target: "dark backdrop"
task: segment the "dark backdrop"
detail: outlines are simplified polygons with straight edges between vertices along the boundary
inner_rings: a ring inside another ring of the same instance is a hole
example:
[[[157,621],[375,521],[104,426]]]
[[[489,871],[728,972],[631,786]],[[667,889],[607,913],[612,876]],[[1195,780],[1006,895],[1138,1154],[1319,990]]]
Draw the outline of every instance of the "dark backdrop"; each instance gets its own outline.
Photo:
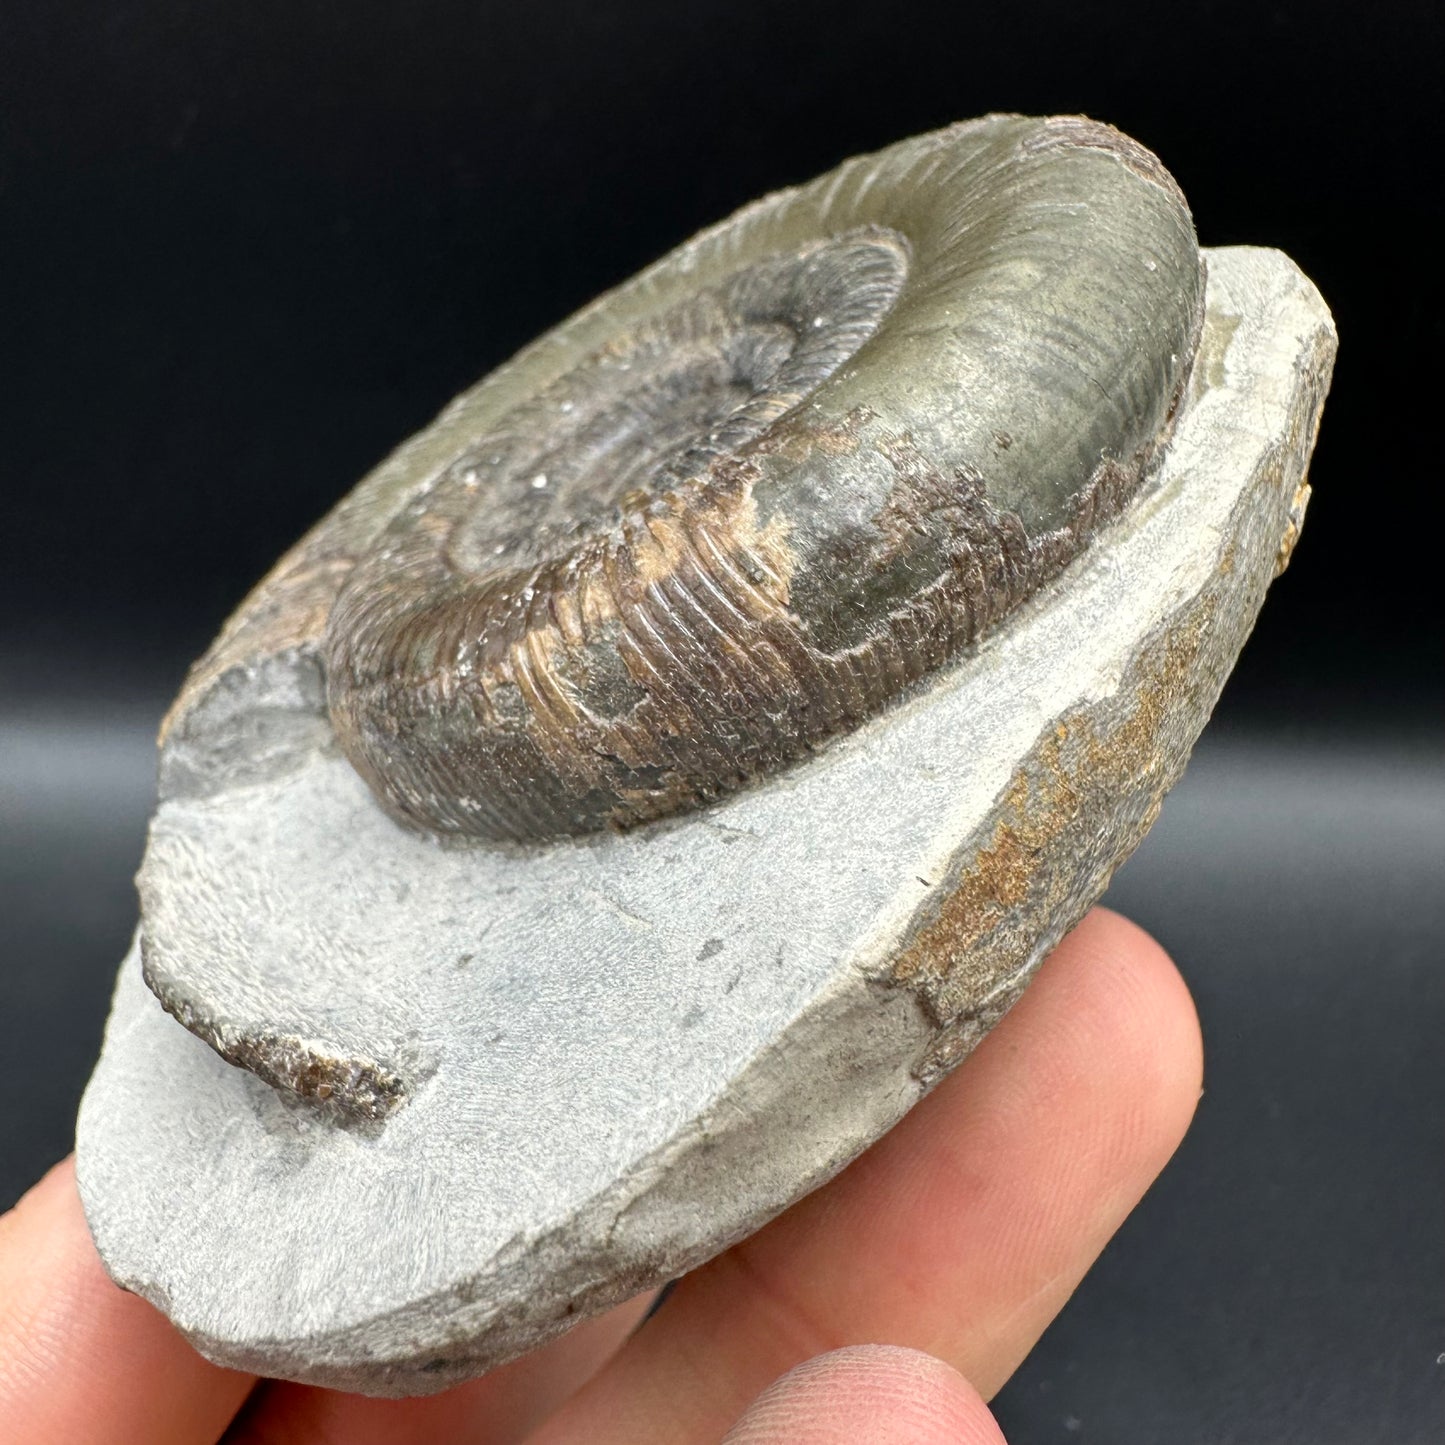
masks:
[[[465,0],[461,3],[259,0],[232,6],[153,0],[6,0],[0,20],[0,179],[5,253],[0,271],[5,517],[0,613],[50,680],[86,688],[94,668],[170,681],[273,558],[386,450],[544,326],[754,195],[827,169],[844,156],[987,109],[1087,112],[1115,123],[1161,153],[1190,196],[1203,242],[1279,245],[1297,259],[1336,311],[1343,346],[1316,470],[1317,508],[1288,586],[1279,589],[1235,685],[1236,705],[1311,721],[1343,700],[1376,722],[1441,696],[1441,668],[1421,676],[1422,577],[1437,570],[1438,545],[1420,515],[1439,487],[1435,440],[1418,375],[1439,347],[1441,45],[1437,5],[1417,0],[1344,8],[1266,0],[1199,0],[1195,3],[878,4],[843,0]]]
[[[1000,1406],[1021,1440],[1422,1440],[1439,1438],[1445,1289],[1441,820],[1438,465],[1433,372],[1440,349],[1440,18],[1425,0],[1332,10],[1300,0],[917,5],[828,0],[469,0],[465,3],[4,0],[0,28],[0,1023],[10,1112],[0,1120],[0,1206],[63,1149],[135,907],[130,887],[149,798],[149,731],[187,663],[275,556],[391,446],[536,332],[740,202],[904,135],[992,109],[1089,112],[1156,148],[1186,189],[1205,244],[1267,243],[1293,254],[1336,310],[1342,349],[1313,475],[1315,498],[1303,541],[1232,681],[1199,768],[1115,893],[1178,954],[1201,1001],[1212,1088],[1186,1150]]]

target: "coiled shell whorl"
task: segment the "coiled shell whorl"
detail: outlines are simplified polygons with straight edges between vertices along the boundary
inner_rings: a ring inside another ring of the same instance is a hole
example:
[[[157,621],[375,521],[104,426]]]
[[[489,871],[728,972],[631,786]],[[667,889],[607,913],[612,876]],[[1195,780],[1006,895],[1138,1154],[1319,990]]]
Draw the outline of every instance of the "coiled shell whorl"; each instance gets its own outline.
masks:
[[[854,159],[816,181],[754,203],[575,315],[453,405],[450,453],[415,444],[416,470],[340,580],[321,645],[334,736],[382,804],[401,821],[435,833],[527,842],[652,820],[748,784],[865,719],[980,637],[1069,562],[1141,486],[1168,433],[1196,348],[1204,294],[1201,262],[1185,200],[1155,157],[1113,129],[1078,118],[987,117]]]

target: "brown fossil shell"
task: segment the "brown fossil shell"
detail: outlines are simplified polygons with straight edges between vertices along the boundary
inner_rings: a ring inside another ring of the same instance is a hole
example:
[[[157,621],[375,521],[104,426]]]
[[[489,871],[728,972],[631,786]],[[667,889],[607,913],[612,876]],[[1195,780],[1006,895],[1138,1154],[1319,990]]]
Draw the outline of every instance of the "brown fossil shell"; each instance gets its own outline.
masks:
[[[1197,344],[1203,296],[1202,266],[1185,200],[1157,159],[1118,131],[1080,118],[987,117],[899,144],[747,207],[583,310],[461,398],[441,420],[449,448],[414,441],[417,474],[394,486],[329,610],[322,654],[335,737],[383,805],[401,821],[438,833],[527,842],[654,819],[745,785],[867,718],[986,632],[1070,561],[1139,488],[1169,429]]]

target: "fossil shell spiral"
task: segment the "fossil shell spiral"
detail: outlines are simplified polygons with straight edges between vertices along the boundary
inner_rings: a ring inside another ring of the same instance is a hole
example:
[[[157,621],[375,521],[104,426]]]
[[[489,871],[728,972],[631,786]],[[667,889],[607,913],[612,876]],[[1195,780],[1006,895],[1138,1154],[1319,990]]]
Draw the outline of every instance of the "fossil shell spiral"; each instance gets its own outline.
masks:
[[[369,535],[339,575],[321,646],[331,724],[344,752],[392,816],[433,833],[527,842],[644,822],[714,798],[779,768],[861,722],[980,637],[1070,561],[1137,490],[1166,439],[1198,343],[1204,268],[1183,197],[1156,157],[1114,129],[1085,119],[991,116],[907,141],[746,207],[583,310],[480,383],[402,452],[399,479],[362,506]]]

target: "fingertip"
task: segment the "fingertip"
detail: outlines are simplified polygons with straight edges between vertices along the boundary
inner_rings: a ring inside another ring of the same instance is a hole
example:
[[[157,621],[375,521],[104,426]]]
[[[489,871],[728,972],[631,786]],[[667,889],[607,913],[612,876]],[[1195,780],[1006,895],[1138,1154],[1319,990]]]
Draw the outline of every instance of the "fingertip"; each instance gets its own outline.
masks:
[[[61,1196],[74,1189],[74,1157],[69,1155],[54,1165],[21,1196],[12,1208],[0,1215],[0,1241],[36,1212],[51,1209]]]
[[[1083,1272],[1174,1154],[1199,1100],[1202,1052],[1198,1018],[1187,987],[1168,954],[1147,932],[1110,910],[1096,909],[1054,950],[1023,997],[961,1069],[888,1138],[865,1169],[875,1187],[899,1194],[898,1164],[910,1167],[916,1180],[907,1258],[912,1261],[949,1259],[965,1236],[972,1286],[957,1331],[969,1346],[947,1352],[988,1397],[997,1390],[1075,1287]]]
[[[1001,1434],[980,1394],[950,1365],[924,1351],[889,1345],[858,1345],[835,1350],[808,1360],[780,1377],[754,1401],[724,1438],[724,1445],[1005,1445]]]
[[[1106,1046],[1115,1074],[1128,1085],[1121,1095],[1134,1102],[1140,1136],[1152,1140],[1167,1160],[1187,1130],[1201,1096],[1203,1076],[1203,1041],[1198,1013],[1188,985],[1168,952],[1143,927],[1110,909],[1098,906],[1079,924],[1049,962],[1053,968],[1070,973],[1081,992],[1086,1024],[1096,1029]]]
[[[1050,1183],[1061,1187],[1060,1207],[1070,1211],[1080,1202],[1070,1187],[1069,1162],[1087,1162],[1092,1188],[1111,1178],[1132,1202],[1171,1157],[1188,1128],[1200,1098],[1203,1058],[1199,1021],[1189,989],[1169,955],[1146,930],[1107,908],[1094,908],[1053,951],[1026,992],[953,1079],[948,1080],[885,1145],[933,1149],[938,1131],[961,1123],[991,1136],[975,1149],[999,1159],[1012,1138],[1031,1140],[1031,1151],[1059,1161]]]

